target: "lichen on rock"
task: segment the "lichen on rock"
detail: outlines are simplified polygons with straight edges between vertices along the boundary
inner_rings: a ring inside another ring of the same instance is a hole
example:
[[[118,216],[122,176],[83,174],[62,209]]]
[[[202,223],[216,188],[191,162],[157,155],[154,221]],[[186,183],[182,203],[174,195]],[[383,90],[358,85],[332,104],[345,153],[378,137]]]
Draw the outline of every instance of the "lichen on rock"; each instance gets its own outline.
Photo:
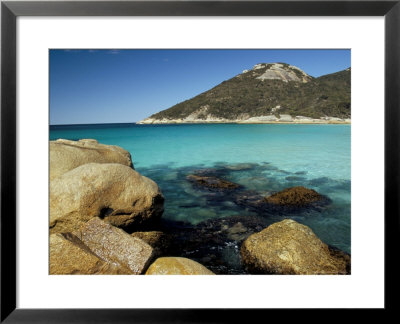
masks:
[[[307,275],[316,274],[350,274],[350,256],[345,253],[331,248],[317,237],[310,228],[293,220],[286,219],[282,221],[271,225],[260,232],[251,235],[244,241],[241,247],[241,256],[243,264],[250,273],[281,274],[303,274]]]
[[[154,257],[154,252],[152,247],[142,240],[136,237],[133,237],[127,233],[103,221],[98,218],[94,218],[82,226],[80,230],[74,233],[91,251],[109,263],[128,269],[134,274],[140,274],[145,271]]]
[[[66,234],[54,234],[50,235],[49,267],[49,274],[54,275],[79,274],[130,274],[131,272],[127,269],[114,264],[108,263],[95,254],[76,237],[72,233]]]
[[[214,273],[209,270],[198,262],[186,258],[178,257],[163,257],[159,258],[152,264],[150,266],[146,272],[146,275],[214,275]]]
[[[124,228],[149,222],[157,221],[163,213],[164,198],[157,184],[150,179],[141,175],[130,167],[114,163],[110,164],[88,163],[67,172],[50,182],[50,233],[65,232],[72,232],[94,217],[99,217],[116,226]]]
[[[285,189],[270,196],[265,198],[267,202],[276,205],[282,206],[305,207],[310,205],[314,203],[327,201],[328,198],[320,194],[314,190],[306,188],[302,186],[296,186],[298,187],[293,187]]]

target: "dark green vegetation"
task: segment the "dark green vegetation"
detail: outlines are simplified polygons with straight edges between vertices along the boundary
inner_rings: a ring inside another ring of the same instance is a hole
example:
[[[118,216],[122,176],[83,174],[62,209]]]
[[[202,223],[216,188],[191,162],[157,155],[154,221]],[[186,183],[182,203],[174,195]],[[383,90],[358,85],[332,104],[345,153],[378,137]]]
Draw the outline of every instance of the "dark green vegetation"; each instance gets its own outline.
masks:
[[[280,79],[257,79],[275,65],[271,64],[263,64],[263,68],[253,69],[238,75],[193,98],[177,104],[170,108],[155,114],[150,117],[156,119],[177,119],[184,118],[193,113],[196,119],[205,119],[209,116],[227,119],[246,119],[250,117],[263,116],[273,114],[279,117],[279,114],[288,114],[294,116],[303,116],[317,118],[328,116],[332,117],[351,118],[351,68],[316,78],[311,77],[299,70],[281,62],[283,70],[293,77],[302,79],[297,81],[284,81],[284,76]]]

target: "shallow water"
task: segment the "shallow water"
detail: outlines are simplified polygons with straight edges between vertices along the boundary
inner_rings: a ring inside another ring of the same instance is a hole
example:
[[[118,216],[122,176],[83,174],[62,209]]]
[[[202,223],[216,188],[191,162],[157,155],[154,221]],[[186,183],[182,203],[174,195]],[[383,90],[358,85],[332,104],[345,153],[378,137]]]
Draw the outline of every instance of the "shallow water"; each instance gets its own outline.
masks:
[[[61,138],[71,139],[96,138],[100,143],[118,145],[126,149],[130,152],[136,170],[157,182],[166,198],[163,218],[172,221],[181,221],[194,226],[211,219],[248,216],[261,217],[269,224],[289,217],[312,228],[315,233],[325,242],[349,253],[351,252],[350,223],[351,198],[350,159],[350,145],[351,125],[247,125],[227,124],[183,125],[156,125],[107,124],[103,125],[80,125],[50,126],[50,140]],[[245,205],[239,205],[231,194],[217,193],[196,187],[186,180],[186,176],[198,170],[211,169],[220,177],[242,185],[242,191],[266,195],[285,188],[300,185],[314,189],[333,200],[331,204],[320,210],[311,209],[289,214],[267,214]],[[233,262],[237,262],[237,248],[234,241],[227,244],[220,255]]]

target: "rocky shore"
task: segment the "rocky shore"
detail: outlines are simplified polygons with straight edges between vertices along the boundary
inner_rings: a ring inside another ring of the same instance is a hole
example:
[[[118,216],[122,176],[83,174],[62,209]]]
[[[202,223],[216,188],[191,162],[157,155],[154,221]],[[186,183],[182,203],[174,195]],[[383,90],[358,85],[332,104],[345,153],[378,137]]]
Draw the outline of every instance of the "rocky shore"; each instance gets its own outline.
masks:
[[[226,119],[209,116],[206,118],[189,117],[178,119],[169,119],[165,118],[161,119],[147,118],[136,123],[139,124],[206,124],[232,123],[241,124],[351,124],[351,119],[346,119],[334,117],[328,117],[314,118],[302,116],[294,116],[282,114],[278,116],[270,115],[251,117],[245,115],[238,119]]]
[[[207,220],[197,225],[163,219],[164,197],[156,182],[136,172],[129,152],[117,146],[101,144],[91,139],[83,139],[78,141],[60,140],[50,142],[50,167],[49,272],[54,275],[72,274],[169,275],[260,274],[350,274],[351,256],[322,242],[310,228],[284,216],[281,221],[270,224],[267,217],[270,213],[289,215],[301,210],[325,208],[330,202],[329,198],[305,187],[293,187],[266,195],[248,191],[240,185],[222,178],[212,170],[203,170],[187,175],[186,180],[197,190],[207,191],[213,199],[229,199],[233,202],[258,211],[258,216],[246,215]],[[236,262],[225,262],[228,257]]]

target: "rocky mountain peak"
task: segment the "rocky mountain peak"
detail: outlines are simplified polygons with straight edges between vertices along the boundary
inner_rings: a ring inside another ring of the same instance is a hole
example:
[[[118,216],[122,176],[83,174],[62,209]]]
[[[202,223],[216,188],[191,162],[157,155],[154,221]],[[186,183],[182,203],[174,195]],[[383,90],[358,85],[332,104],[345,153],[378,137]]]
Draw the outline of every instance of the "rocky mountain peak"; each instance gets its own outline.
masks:
[[[326,120],[334,120],[340,121],[351,118],[351,70],[344,70],[314,78],[295,66],[284,63],[259,63],[249,70],[245,70],[231,79],[223,81],[218,85],[192,98],[179,103],[170,108],[154,114],[140,123],[169,123],[173,122],[180,123],[242,121],[270,122],[276,121],[289,122],[295,118],[309,123],[311,119]]]
[[[290,81],[306,83],[312,80],[313,78],[299,68],[295,66],[284,63],[258,63],[250,70],[244,70],[240,76],[245,74],[260,80],[281,80],[285,82],[289,82]]]

